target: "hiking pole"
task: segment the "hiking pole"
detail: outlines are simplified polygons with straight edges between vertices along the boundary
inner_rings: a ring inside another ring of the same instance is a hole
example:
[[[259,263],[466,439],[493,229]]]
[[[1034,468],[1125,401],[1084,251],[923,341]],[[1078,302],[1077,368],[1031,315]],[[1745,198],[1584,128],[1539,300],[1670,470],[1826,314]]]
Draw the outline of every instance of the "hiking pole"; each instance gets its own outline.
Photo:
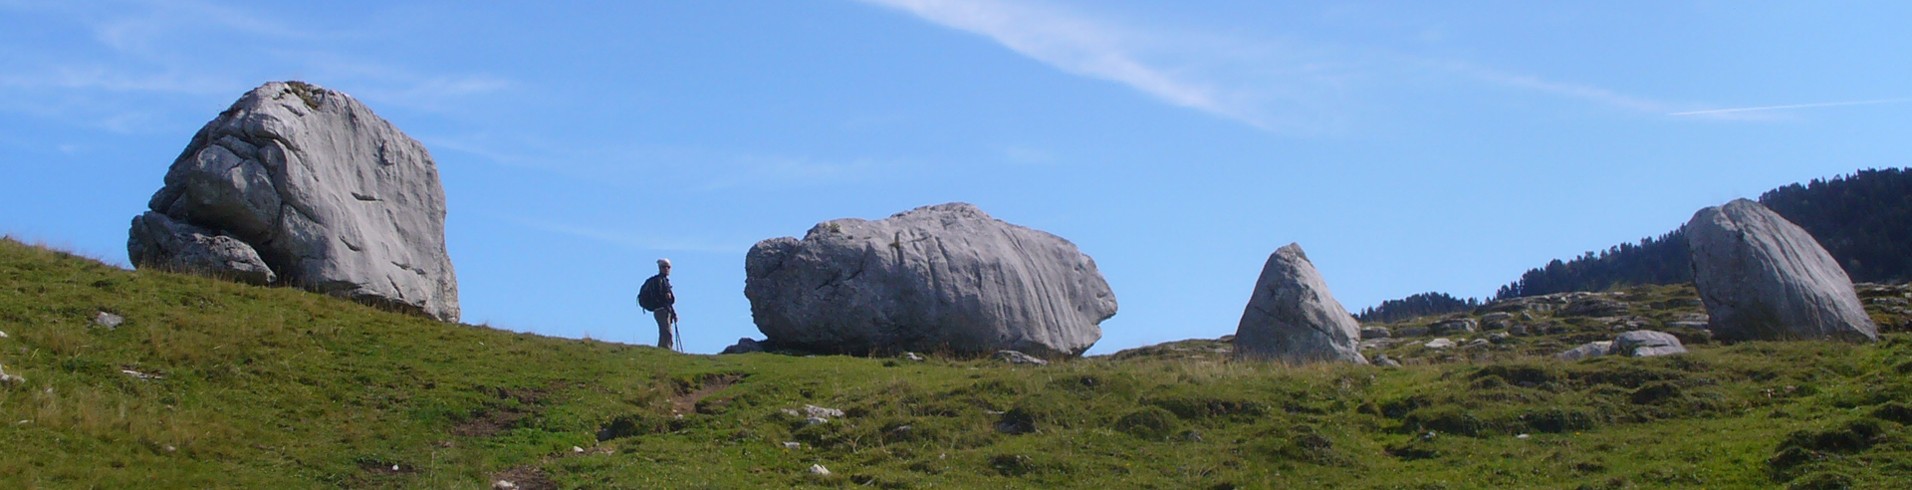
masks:
[[[670,323],[674,339],[673,346],[678,353],[684,352],[683,344],[684,340],[678,327],[678,317],[673,307],[672,309]]]

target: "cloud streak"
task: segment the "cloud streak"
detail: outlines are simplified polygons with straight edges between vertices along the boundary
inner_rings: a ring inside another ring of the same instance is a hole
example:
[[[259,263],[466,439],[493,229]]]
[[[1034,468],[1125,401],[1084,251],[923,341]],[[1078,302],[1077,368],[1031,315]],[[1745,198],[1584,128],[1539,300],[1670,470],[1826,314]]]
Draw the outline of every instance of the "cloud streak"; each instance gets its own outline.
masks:
[[[1220,77],[1204,77],[1189,70],[1150,60],[1144,53],[1171,52],[1164,58],[1203,58],[1211,55],[1156,42],[1164,37],[1075,13],[1031,3],[1013,3],[988,0],[860,0],[868,3],[901,11],[937,25],[982,36],[1017,53],[1072,74],[1116,82],[1173,105],[1193,109],[1269,131],[1290,130],[1302,125],[1268,111],[1269,103],[1297,102],[1310,95],[1297,93],[1296,85],[1320,85],[1322,81],[1292,76],[1286,80],[1239,81]],[[1237,46],[1220,52],[1254,52],[1261,46]]]
[[[1701,116],[1699,117],[1712,117],[1736,115],[1741,115],[1752,113],[1820,108],[1897,104],[1912,102],[1912,98],[1890,98],[1881,99],[1778,105],[1698,110],[1668,113],[1667,116],[1684,117]]]

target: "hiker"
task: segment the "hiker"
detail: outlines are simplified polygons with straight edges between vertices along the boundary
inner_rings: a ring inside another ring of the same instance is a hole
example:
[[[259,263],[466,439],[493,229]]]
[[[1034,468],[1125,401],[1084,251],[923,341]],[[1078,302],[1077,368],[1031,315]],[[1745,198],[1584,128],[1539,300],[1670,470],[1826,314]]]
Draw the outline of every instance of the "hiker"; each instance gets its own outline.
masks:
[[[653,313],[658,325],[658,348],[671,349],[674,345],[673,327],[677,320],[677,316],[674,310],[674,294],[668,278],[672,266],[669,259],[661,258],[656,261],[659,272],[645,281],[641,287],[638,297],[639,307]]]

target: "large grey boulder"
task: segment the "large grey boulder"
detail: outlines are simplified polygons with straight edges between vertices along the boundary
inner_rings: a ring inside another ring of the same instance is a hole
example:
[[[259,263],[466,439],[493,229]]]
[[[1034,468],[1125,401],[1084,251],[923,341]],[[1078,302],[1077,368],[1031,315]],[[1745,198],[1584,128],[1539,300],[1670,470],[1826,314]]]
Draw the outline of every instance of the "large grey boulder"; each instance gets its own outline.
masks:
[[[423,146],[346,94],[301,82],[271,82],[250,91],[200,130],[167,172],[163,186],[149,201],[150,212],[135,218],[128,240],[129,255],[136,266],[183,269],[251,281],[281,283],[455,322],[459,315],[456,281],[444,242],[445,197],[434,162]],[[247,246],[259,262],[244,261]]]
[[[1368,363],[1357,349],[1360,332],[1359,324],[1330,293],[1324,281],[1298,244],[1292,243],[1275,251],[1266,262],[1241,319],[1234,339],[1236,356],[1240,358],[1272,360],[1290,364],[1302,364],[1320,362],[1339,362]]]
[[[1069,241],[1048,233],[1003,222],[964,202],[916,208],[881,220],[841,219],[816,224],[801,240],[785,237],[760,241],[747,252],[745,292],[756,324],[770,342],[803,350],[859,354],[901,351],[943,351],[976,354],[1012,349],[1042,356],[1077,356],[1101,338],[1100,322],[1116,314],[1116,299],[1092,260]]]
[[[1684,227],[1690,245],[1697,289],[1709,315],[1709,327],[1716,338],[1727,340],[1833,339],[1851,341],[1876,341],[1878,330],[1861,306],[1848,275],[1808,233],[1754,201],[1739,199],[1722,206],[1700,209]]]

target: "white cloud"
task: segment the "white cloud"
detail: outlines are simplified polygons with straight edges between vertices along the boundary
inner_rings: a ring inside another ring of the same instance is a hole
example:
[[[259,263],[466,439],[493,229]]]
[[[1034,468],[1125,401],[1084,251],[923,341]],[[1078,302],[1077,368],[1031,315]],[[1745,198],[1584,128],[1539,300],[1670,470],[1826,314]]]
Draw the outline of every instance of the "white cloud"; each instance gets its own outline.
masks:
[[[1736,119],[1768,112],[1818,108],[1898,104],[1912,102],[1912,98],[1881,99],[1794,104],[1696,110],[1670,113],[1666,115],[1679,117],[1730,118]]]
[[[1116,82],[1168,103],[1189,108],[1270,131],[1303,131],[1328,115],[1300,110],[1339,88],[1334,75],[1320,72],[1324,65],[1286,58],[1292,53],[1277,54],[1281,47],[1270,43],[1233,40],[1188,34],[1166,35],[1098,19],[1086,15],[1036,3],[989,0],[861,0],[901,11],[939,25],[980,35],[1022,55],[1072,74]],[[1176,43],[1171,39],[1200,37],[1212,44]],[[1253,59],[1229,59],[1246,53],[1255,55]]]

